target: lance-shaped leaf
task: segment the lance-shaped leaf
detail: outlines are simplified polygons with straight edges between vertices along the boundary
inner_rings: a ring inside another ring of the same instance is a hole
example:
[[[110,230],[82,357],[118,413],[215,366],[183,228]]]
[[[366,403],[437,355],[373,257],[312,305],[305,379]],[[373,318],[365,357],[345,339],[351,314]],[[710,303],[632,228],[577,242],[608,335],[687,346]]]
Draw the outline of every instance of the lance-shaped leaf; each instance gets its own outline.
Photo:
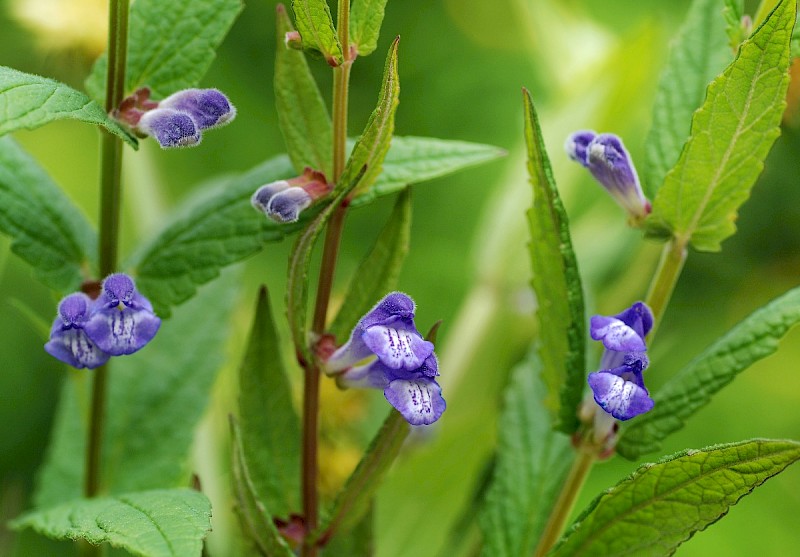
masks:
[[[393,409],[371,443],[358,465],[337,497],[327,520],[320,526],[318,538],[323,544],[327,539],[340,535],[345,535],[358,524],[371,507],[372,499],[384,476],[399,453],[405,439],[410,431],[410,426],[399,412]]]
[[[0,120],[0,135],[22,129],[31,130],[57,120],[72,119],[100,126],[129,143],[133,148],[138,148],[138,141],[107,114],[103,108],[84,94],[64,84],[51,79],[21,72],[11,68],[0,66],[0,112],[3,116]]]
[[[12,250],[33,267],[41,280],[49,286],[63,293],[78,288],[84,277],[82,273],[93,266],[97,239],[94,231],[84,216],[71,202],[39,165],[9,137],[2,137],[0,141],[0,232],[12,238]]]
[[[369,253],[363,260],[354,274],[345,298],[337,315],[329,330],[340,341],[346,339],[357,321],[370,310],[372,306],[388,292],[394,290],[398,279],[403,262],[409,250],[411,225],[411,197],[410,190],[406,190],[400,194],[390,217]]]
[[[788,78],[790,38],[796,14],[796,0],[783,0],[750,39],[743,43],[734,62],[709,85],[705,103],[693,116],[690,136],[676,165],[668,174],[653,204],[653,214],[648,220],[650,234],[671,235],[701,251],[718,251],[723,240],[735,232],[734,222],[739,207],[747,198],[772,144],[780,133],[779,124],[784,109]]]
[[[505,150],[489,145],[451,140],[421,137],[401,136],[394,136],[391,141],[391,146],[383,162],[383,171],[377,178],[372,187],[356,196],[351,203],[352,207],[360,206],[371,202],[378,197],[400,191],[408,185],[448,175],[457,171],[487,162],[506,155]]]
[[[295,15],[295,24],[301,36],[303,48],[321,53],[330,66],[340,66],[343,61],[343,52],[332,19],[328,3],[324,0],[292,0],[292,8]]]
[[[562,543],[549,556],[554,557],[568,557],[606,555],[672,555],[676,548],[694,534],[720,519],[744,496],[800,458],[800,443],[792,441],[768,440],[752,440],[679,453],[654,464],[647,464],[596,499],[575,523]]]
[[[531,241],[529,245],[533,275],[532,284],[538,303],[536,316],[539,324],[539,352],[542,362],[542,376],[549,392],[544,404],[553,412],[558,428],[566,433],[573,433],[578,426],[577,411],[585,384],[585,331],[583,293],[575,255],[572,249],[567,216],[558,194],[533,103],[529,91],[523,90],[525,113],[525,136],[528,154],[528,169],[533,192],[533,207],[528,213]]]
[[[135,0],[130,10],[125,92],[130,92],[142,86],[149,86],[155,99],[165,97],[179,90],[195,86],[205,74],[213,61],[216,51],[242,8],[242,0]],[[104,100],[107,65],[107,54],[103,54],[97,61],[85,84],[90,95],[98,101]]]
[[[635,459],[641,455],[659,450],[663,440],[670,434],[682,428],[689,417],[711,401],[712,396],[732,381],[740,373],[777,350],[780,339],[794,326],[800,322],[800,288],[796,288],[750,315],[675,375],[653,395],[656,404],[653,410],[639,417],[624,428],[617,450],[626,458]]]
[[[318,87],[311,73],[303,53],[286,47],[283,42],[283,38],[286,33],[293,30],[288,16],[282,4],[277,5],[277,38],[274,86],[279,125],[289,154],[297,174],[301,174],[306,166],[320,170],[330,177],[332,170],[332,126],[330,117]]]
[[[377,105],[370,117],[362,135],[356,142],[339,182],[337,188],[343,187],[349,184],[366,166],[366,171],[363,175],[356,189],[356,194],[367,191],[381,173],[384,160],[389,150],[394,129],[394,118],[399,99],[400,87],[399,82],[397,53],[399,41],[399,36],[393,42],[389,50],[386,61],[382,85]]]
[[[211,503],[204,494],[188,489],[172,489],[136,492],[116,496],[74,500],[51,508],[34,511],[14,521],[13,528],[31,528],[45,536],[61,540],[85,540],[94,545],[105,543],[124,549],[133,554],[145,557],[180,557],[201,556],[203,541],[210,529]]]
[[[263,286],[259,292],[255,317],[243,362],[239,371],[239,417],[244,461],[259,501],[275,516],[286,518],[299,507],[294,499],[299,490],[300,448],[299,444],[300,432],[299,422],[292,404],[292,394],[282,359],[280,345],[273,321],[267,290]]]
[[[672,43],[668,60],[660,78],[653,107],[653,121],[651,130],[647,137],[645,149],[646,160],[644,185],[647,195],[652,199],[661,185],[667,173],[676,163],[684,144],[689,136],[692,113],[701,105],[705,96],[707,84],[723,70],[732,57],[725,30],[725,22],[719,0],[694,0],[684,22]]]
[[[567,436],[552,429],[550,416],[542,402],[547,393],[540,377],[541,363],[538,357],[531,355],[528,360],[522,363],[514,370],[504,398],[505,405],[501,415],[498,430],[499,439],[495,465],[490,486],[479,516],[479,522],[484,538],[483,555],[495,557],[520,557],[532,554],[575,455]]]
[[[365,56],[372,53],[376,49],[387,0],[352,0],[351,7],[349,31],[351,43],[355,45],[359,56]]]
[[[248,467],[242,444],[241,434],[238,423],[231,416],[231,429],[233,458],[232,465],[234,494],[237,504],[236,510],[245,533],[253,541],[261,555],[268,557],[295,557],[293,552],[278,531],[271,515],[264,503],[260,500]]]

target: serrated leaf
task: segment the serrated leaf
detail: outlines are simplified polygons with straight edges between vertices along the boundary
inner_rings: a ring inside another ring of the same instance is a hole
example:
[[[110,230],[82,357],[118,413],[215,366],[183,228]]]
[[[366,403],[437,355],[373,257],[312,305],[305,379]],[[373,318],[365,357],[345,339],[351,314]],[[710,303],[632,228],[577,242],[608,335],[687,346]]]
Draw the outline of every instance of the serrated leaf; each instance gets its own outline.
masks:
[[[399,196],[392,213],[368,255],[363,260],[354,274],[345,298],[337,315],[329,330],[340,342],[344,342],[359,319],[387,293],[395,289],[402,265],[409,250],[411,226],[411,197],[410,190],[405,190]]]
[[[794,326],[800,322],[800,288],[796,288],[750,315],[691,362],[652,396],[656,402],[654,409],[625,426],[617,449],[620,454],[630,459],[635,459],[644,454],[657,451],[666,437],[684,426],[687,419],[710,401],[712,396],[732,381],[740,373],[777,350],[780,339]]]
[[[724,20],[719,0],[695,0],[691,5],[685,20],[672,43],[668,60],[660,78],[653,106],[653,124],[645,143],[645,177],[644,184],[648,197],[653,198],[663,182],[666,175],[678,160],[681,150],[689,135],[692,113],[703,103],[708,83],[720,73],[730,61],[733,55],[728,45]]]
[[[370,509],[373,497],[387,471],[399,453],[405,439],[410,431],[410,426],[398,411],[393,409],[376,435],[356,468],[349,478],[342,491],[338,494],[328,519],[320,526],[319,531],[323,540],[329,537],[347,534],[356,526]]]
[[[320,170],[328,176],[332,176],[332,126],[330,117],[318,87],[311,73],[303,53],[286,47],[283,43],[283,38],[286,33],[293,30],[289,18],[283,5],[279,4],[277,8],[277,37],[274,88],[279,125],[289,154],[297,174],[301,174],[306,166]]]
[[[367,167],[356,189],[357,193],[367,191],[381,173],[383,163],[391,144],[394,127],[394,118],[399,99],[400,87],[399,82],[397,53],[399,41],[399,37],[393,41],[386,59],[382,85],[377,105],[371,115],[361,136],[356,142],[352,152],[337,186],[339,188],[351,183],[357,174],[361,173],[363,168]]]
[[[150,243],[141,247],[126,265],[137,277],[137,286],[152,302],[158,314],[163,317],[169,315],[170,307],[189,299],[195,292],[197,287],[216,277],[222,268],[258,252],[265,242],[276,241],[303,224],[280,225],[266,218],[251,206],[250,197],[260,185],[292,175],[292,167],[284,155],[269,160],[238,177],[220,182],[190,201]]]
[[[548,391],[545,403],[553,414],[556,427],[566,433],[573,433],[578,427],[577,411],[585,384],[585,331],[583,293],[575,255],[572,249],[567,216],[559,197],[544,144],[536,112],[529,91],[523,90],[525,113],[525,134],[528,156],[528,168],[533,194],[533,208],[527,212],[531,240],[529,247],[533,275],[532,284],[538,303],[536,317],[539,324],[539,352],[542,362],[542,376]]]
[[[0,114],[4,114],[0,121],[0,136],[21,129],[32,130],[54,121],[72,119],[100,126],[124,140],[134,148],[138,148],[138,141],[105,112],[102,107],[84,94],[64,84],[54,80],[0,66]]]
[[[298,508],[295,498],[299,490],[300,448],[299,444],[300,430],[299,421],[292,403],[292,395],[281,354],[281,347],[273,321],[267,290],[262,287],[259,292],[255,316],[243,362],[239,371],[239,416],[244,460],[259,500],[275,516],[286,518]]]
[[[796,13],[796,0],[783,0],[751,38],[743,43],[734,62],[709,85],[705,102],[692,119],[691,134],[676,165],[668,174],[653,204],[653,212],[647,223],[651,233],[662,235],[665,231],[700,251],[718,251],[723,240],[735,232],[734,222],[739,207],[747,198],[772,144],[780,133],[779,124],[784,108],[788,80],[789,44]]]
[[[568,436],[553,430],[548,412],[542,403],[547,391],[540,378],[541,362],[533,355],[512,371],[511,381],[505,392],[504,405],[498,428],[499,438],[495,465],[490,486],[479,514],[479,524],[483,533],[484,545],[482,555],[494,557],[524,557],[532,554],[575,455]]]
[[[45,284],[62,293],[77,290],[84,277],[84,273],[94,266],[97,249],[96,234],[84,216],[71,202],[39,165],[19,146],[9,137],[2,137],[0,141],[0,231],[12,239],[12,250],[33,267],[37,275]]]
[[[321,53],[330,66],[335,66],[341,65],[343,61],[343,53],[327,2],[323,0],[292,0],[292,8],[295,15],[295,24],[301,36],[303,48]]]
[[[349,32],[351,41],[356,47],[359,56],[367,56],[376,50],[387,0],[352,0],[351,5]]]
[[[243,7],[241,0],[135,0],[130,9],[125,91],[130,92],[142,86],[149,86],[156,100],[165,97],[179,90],[195,86],[205,74],[213,61],[217,49]],[[90,95],[100,102],[105,98],[105,84],[107,68],[107,54],[103,54],[96,62],[85,84]]]
[[[105,436],[103,448],[103,489],[111,494],[188,485],[189,475],[187,464],[196,426],[205,411],[211,389],[225,352],[226,333],[236,293],[236,273],[229,273],[201,290],[194,300],[178,309],[169,320],[165,320],[154,340],[136,354],[115,359],[110,363]],[[46,462],[40,476],[35,502],[37,507],[47,507],[79,497],[82,493],[86,433],[84,412],[89,400],[88,381],[80,385],[71,381],[65,384]],[[88,373],[79,376],[88,380]]]
[[[105,543],[124,549],[135,555],[147,557],[178,557],[201,556],[203,540],[211,529],[211,503],[205,495],[189,489],[173,489],[137,492],[111,497],[75,500],[52,508],[35,511],[14,521],[13,528],[31,528],[45,536],[61,540],[85,540],[94,545]]]
[[[360,206],[371,202],[378,197],[400,191],[409,185],[440,177],[505,156],[506,152],[494,146],[460,141],[408,136],[393,136],[389,150],[383,162],[383,171],[377,178],[372,187],[356,196],[351,203],[351,207]]]
[[[792,441],[766,440],[752,440],[679,453],[654,464],[647,464],[596,499],[576,522],[562,543],[549,556],[556,557],[637,555],[642,556],[672,555],[676,548],[694,534],[720,519],[744,496],[800,458],[800,443]]]

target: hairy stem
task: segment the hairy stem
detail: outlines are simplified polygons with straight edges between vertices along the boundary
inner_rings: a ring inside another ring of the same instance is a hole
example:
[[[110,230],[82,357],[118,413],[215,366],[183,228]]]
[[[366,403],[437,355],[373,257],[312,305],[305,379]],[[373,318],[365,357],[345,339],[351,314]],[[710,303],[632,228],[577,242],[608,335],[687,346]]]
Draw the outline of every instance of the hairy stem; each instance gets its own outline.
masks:
[[[662,319],[687,257],[686,243],[675,238],[665,245],[657,270],[651,283],[646,302],[653,312],[654,324],[648,336],[651,342]]]

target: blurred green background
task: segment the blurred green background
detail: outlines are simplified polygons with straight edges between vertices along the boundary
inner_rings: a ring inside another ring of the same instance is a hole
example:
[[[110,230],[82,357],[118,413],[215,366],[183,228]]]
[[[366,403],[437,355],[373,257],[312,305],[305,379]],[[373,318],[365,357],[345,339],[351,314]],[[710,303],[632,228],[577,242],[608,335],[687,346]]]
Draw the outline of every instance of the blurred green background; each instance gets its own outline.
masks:
[[[380,494],[377,509],[378,555],[387,557],[463,554],[478,537],[477,528],[461,514],[480,480],[495,440],[497,415],[508,370],[525,352],[534,333],[524,212],[530,202],[522,152],[521,86],[529,87],[536,101],[556,177],[566,204],[590,306],[589,313],[612,314],[643,297],[661,247],[626,228],[624,214],[561,149],[565,136],[577,128],[620,133],[635,160],[642,160],[655,86],[670,40],[688,7],[689,1],[601,0],[390,0],[377,54],[357,61],[351,77],[350,135],[357,135],[375,104],[386,48],[400,34],[401,99],[395,132],[497,144],[509,152],[504,160],[415,187],[412,249],[398,287],[415,297],[421,330],[443,318],[439,347],[447,412],[437,425],[414,436]],[[691,254],[652,351],[647,385],[653,390],[723,332],[759,306],[800,283],[800,190],[797,186],[800,128],[786,126],[737,222],[739,233],[724,243],[722,254]],[[164,152],[144,141],[140,153],[126,152],[123,254],[158,230],[166,215],[202,182],[218,174],[242,171],[282,151],[272,92],[275,1],[249,1],[201,85],[225,89],[239,110],[234,124],[206,135],[201,148]],[[43,457],[64,369],[44,353],[40,324],[50,325],[57,299],[33,279],[27,266],[11,253],[4,237],[0,247],[0,419],[0,516],[4,521],[25,508]],[[794,331],[783,341],[780,352],[748,370],[665,444],[664,453],[756,437],[800,439],[800,331]],[[0,64],[65,81],[78,89],[105,41],[105,5],[101,0],[0,0]],[[231,364],[222,369],[211,408],[199,429],[195,465],[215,501],[214,532],[208,542],[213,555],[235,555],[240,551],[227,538],[237,531],[226,494],[226,415],[235,408],[235,370],[258,282],[266,282],[281,306],[287,241],[243,263],[239,311],[231,333]],[[727,518],[678,549],[678,555],[790,555],[796,551],[800,505],[800,470],[789,469],[734,507]],[[39,130],[14,134],[94,222],[97,210],[98,134],[92,127],[72,122],[60,122]],[[343,394],[331,389],[326,398],[330,416],[322,421],[332,445],[321,463],[332,486],[343,479],[386,408],[379,393]],[[338,294],[389,212],[392,199],[350,214],[345,235]],[[594,468],[577,510],[638,465],[618,458]],[[369,426],[348,425],[348,409],[365,407]],[[314,65],[324,93],[329,99],[330,75],[323,62]],[[0,529],[0,555],[13,550],[14,536]]]

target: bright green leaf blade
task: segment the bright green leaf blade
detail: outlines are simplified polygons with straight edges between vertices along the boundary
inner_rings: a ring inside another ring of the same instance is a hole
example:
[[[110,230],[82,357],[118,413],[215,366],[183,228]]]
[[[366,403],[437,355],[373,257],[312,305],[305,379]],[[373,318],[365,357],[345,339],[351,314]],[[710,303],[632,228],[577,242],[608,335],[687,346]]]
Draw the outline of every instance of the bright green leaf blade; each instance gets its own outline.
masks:
[[[135,555],[147,557],[180,557],[201,556],[204,538],[210,530],[211,505],[208,499],[201,493],[187,489],[173,489],[138,492],[115,496],[92,499],[79,499],[51,508],[32,512],[14,521],[14,528],[31,528],[47,537],[63,540],[86,540],[95,545],[106,543],[125,549]]]
[[[239,371],[239,417],[244,459],[259,499],[274,516],[285,518],[299,507],[295,499],[299,489],[300,449],[300,430],[299,421],[292,404],[292,396],[284,364],[280,355],[281,347],[273,321],[269,299],[266,288],[262,288],[259,293],[254,321],[244,359]]]
[[[681,150],[689,135],[692,114],[702,103],[705,96],[707,84],[720,73],[730,61],[732,56],[725,30],[725,22],[719,0],[695,0],[690,8],[685,21],[673,41],[668,62],[661,75],[654,102],[652,128],[646,140],[644,183],[648,197],[652,199],[663,182],[666,175],[678,160]]]
[[[0,121],[0,135],[23,129],[31,130],[57,120],[72,119],[100,126],[124,140],[134,148],[138,148],[138,141],[105,112],[101,106],[82,93],[54,80],[18,71],[11,68],[0,66],[0,114],[4,114]]]
[[[751,38],[743,43],[734,62],[709,85],[705,103],[693,116],[690,136],[675,167],[668,174],[653,204],[653,213],[648,221],[650,233],[662,235],[666,232],[702,251],[718,251],[723,240],[735,232],[734,222],[739,207],[747,198],[772,144],[780,132],[779,125],[784,108],[788,80],[789,44],[796,13],[796,0],[783,0]]]
[[[356,47],[359,56],[367,56],[376,50],[387,0],[352,0],[351,5],[349,32],[351,41]]]
[[[358,465],[337,497],[328,519],[318,530],[324,537],[346,535],[356,526],[371,508],[372,499],[384,476],[399,453],[405,439],[410,431],[410,426],[398,411],[393,409],[376,435]]]
[[[412,211],[410,190],[405,190],[400,194],[390,217],[369,253],[363,260],[354,274],[346,296],[336,317],[329,330],[341,344],[345,341],[358,320],[387,293],[395,289],[401,268],[409,249]]]
[[[726,22],[726,31],[729,41],[729,45],[733,51],[737,51],[741,42],[746,39],[745,32],[742,19],[744,14],[744,0],[724,0],[724,7],[722,12]]]
[[[537,318],[539,325],[539,353],[542,360],[542,375],[548,391],[545,404],[553,413],[558,429],[566,433],[573,433],[578,427],[577,411],[585,384],[585,331],[583,294],[575,255],[572,249],[567,216],[558,194],[533,103],[528,91],[524,89],[525,123],[525,135],[528,154],[528,167],[533,193],[533,207],[528,213],[531,241],[529,245],[533,274],[532,285],[538,301]]]
[[[750,315],[670,379],[653,397],[656,403],[652,410],[626,425],[617,448],[619,453],[627,458],[635,459],[644,454],[657,451],[666,437],[684,426],[687,419],[710,401],[712,396],[733,380],[740,373],[777,350],[780,339],[794,326],[800,322],[800,288],[796,288]]]
[[[352,182],[356,175],[362,172],[362,168],[367,167],[356,189],[357,193],[367,191],[381,173],[383,163],[391,144],[394,127],[394,117],[399,101],[400,86],[399,82],[397,53],[399,41],[399,37],[392,42],[386,61],[382,85],[377,105],[369,119],[363,133],[356,143],[346,165],[337,187],[340,188]]]
[[[217,49],[242,8],[242,0],[137,0],[132,3],[130,13],[125,92],[130,92],[142,86],[150,86],[154,98],[161,99],[179,90],[196,86],[211,65]],[[90,95],[99,101],[105,99],[105,84],[107,68],[107,54],[103,54],[97,61],[85,84]]]
[[[371,202],[377,197],[397,192],[409,185],[440,177],[505,156],[506,152],[494,146],[460,141],[421,137],[408,137],[394,136],[391,141],[391,146],[383,162],[383,171],[377,178],[373,186],[353,199],[351,206],[355,207]]]
[[[656,464],[646,464],[593,502],[572,527],[563,543],[550,553],[550,557],[605,556],[629,555],[646,556],[672,555],[676,548],[694,534],[720,519],[741,498],[800,458],[800,443],[792,441],[754,440],[706,448],[700,451],[690,450],[667,458]]]
[[[277,37],[274,88],[279,125],[289,154],[297,174],[301,174],[306,166],[323,172],[330,177],[332,172],[332,126],[330,117],[318,87],[311,73],[303,53],[286,47],[283,42],[284,33],[293,30],[289,18],[283,5],[279,4],[277,10]]]
[[[110,369],[107,418],[104,448],[103,486],[112,494],[189,485],[189,471],[187,464],[196,426],[205,411],[211,389],[225,354],[226,332],[236,293],[237,273],[228,273],[201,290],[194,299],[177,310],[169,320],[165,320],[153,341],[136,354],[112,360]],[[36,506],[42,508],[80,497],[82,493],[85,440],[86,436],[83,410],[88,404],[89,391],[77,389],[73,381],[65,385],[46,465],[40,475]]]
[[[343,61],[343,52],[332,19],[330,10],[325,0],[292,0],[292,8],[295,15],[295,24],[301,36],[303,48],[321,53],[330,66],[339,66]]]
[[[0,141],[0,232],[12,238],[12,250],[33,267],[41,280],[49,286],[62,293],[77,290],[84,277],[84,272],[93,266],[97,249],[96,234],[84,216],[71,202],[39,165],[9,137],[2,137]]]
[[[540,376],[541,363],[535,355],[514,370],[504,398],[505,405],[501,415],[498,430],[499,437],[496,461],[491,482],[479,519],[484,541],[483,554],[488,557],[520,557],[532,554],[575,455],[567,435],[552,430],[550,416],[542,402],[547,392]]]
[[[197,287],[216,277],[222,268],[258,252],[265,242],[279,240],[287,233],[297,229],[299,225],[280,225],[267,219],[250,205],[250,197],[260,185],[292,175],[292,167],[284,155],[269,160],[238,177],[218,183],[188,203],[153,241],[141,248],[127,265],[137,277],[137,286],[152,302],[158,314],[163,317],[169,315],[170,307],[189,299],[195,292]]]

